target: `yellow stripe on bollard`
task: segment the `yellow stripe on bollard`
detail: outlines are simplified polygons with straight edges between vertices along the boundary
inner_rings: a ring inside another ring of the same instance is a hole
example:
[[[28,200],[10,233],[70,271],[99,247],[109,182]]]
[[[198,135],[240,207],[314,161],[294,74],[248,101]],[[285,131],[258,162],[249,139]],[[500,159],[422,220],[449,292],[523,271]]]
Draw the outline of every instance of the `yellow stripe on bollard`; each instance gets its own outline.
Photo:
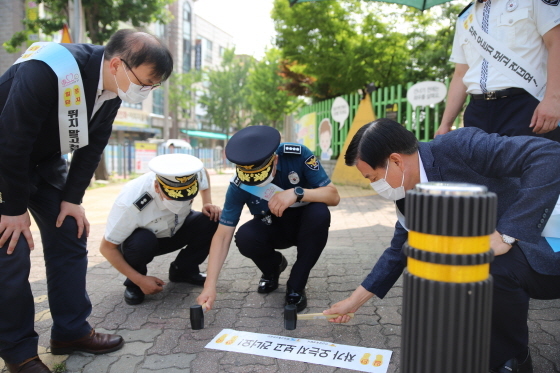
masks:
[[[409,273],[418,277],[429,280],[436,281],[456,283],[464,283],[484,281],[489,278],[489,264],[466,266],[460,266],[437,264],[425,262],[413,259],[409,257],[407,266]]]
[[[457,254],[461,255],[468,254],[476,254],[488,252],[490,248],[490,235],[470,237],[444,236],[434,235],[416,232],[411,230],[409,233],[408,242],[410,246],[420,250],[445,254]]]

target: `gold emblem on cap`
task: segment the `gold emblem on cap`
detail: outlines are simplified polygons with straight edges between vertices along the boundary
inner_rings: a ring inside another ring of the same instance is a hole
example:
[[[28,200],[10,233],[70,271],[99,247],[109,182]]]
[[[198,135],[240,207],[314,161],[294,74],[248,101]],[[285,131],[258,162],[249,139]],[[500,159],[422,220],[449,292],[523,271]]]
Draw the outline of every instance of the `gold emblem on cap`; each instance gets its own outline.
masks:
[[[185,191],[187,191],[187,195],[190,196],[194,194],[195,196],[198,190],[198,183],[193,183],[191,187],[190,187]]]
[[[178,198],[183,197],[182,191],[175,190],[169,189],[164,187],[164,189],[167,195],[172,198]]]
[[[189,175],[181,177],[175,177],[175,179],[181,183],[185,183],[195,175],[193,174],[194,175]]]
[[[254,165],[238,165],[238,167],[246,170],[250,170],[254,167],[256,166]]]

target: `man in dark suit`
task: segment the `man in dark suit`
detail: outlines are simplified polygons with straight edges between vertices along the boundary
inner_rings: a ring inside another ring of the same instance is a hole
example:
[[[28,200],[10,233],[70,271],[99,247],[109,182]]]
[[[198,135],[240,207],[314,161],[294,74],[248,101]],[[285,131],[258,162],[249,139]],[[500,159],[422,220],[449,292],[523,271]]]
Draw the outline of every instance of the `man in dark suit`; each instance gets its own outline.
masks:
[[[64,151],[61,137],[68,128],[63,129],[59,103],[63,82],[56,70],[57,66],[46,61],[33,59],[13,65],[0,78],[0,285],[0,355],[5,361],[10,372],[50,372],[37,356],[38,336],[34,329],[34,302],[28,278],[30,270],[30,252],[34,246],[30,225],[29,209],[40,229],[46,267],[49,305],[53,320],[50,345],[52,354],[67,354],[77,350],[95,353],[107,353],[121,348],[124,342],[120,336],[96,333],[85,319],[91,314],[91,304],[85,288],[87,261],[86,239],[89,227],[81,201],[110,136],[114,119],[122,100],[138,103],[171,74],[173,64],[170,52],[158,39],[148,34],[131,30],[120,30],[114,34],[105,47],[86,44],[66,44],[45,46],[75,60],[79,74],[70,75],[74,80],[83,84],[83,92],[75,96],[84,98],[87,109],[86,124],[82,123],[82,129],[88,133],[89,143],[74,151],[69,172],[61,155]]]
[[[496,134],[487,134],[478,128],[463,128],[437,138],[430,143],[418,143],[413,134],[396,122],[386,119],[380,119],[362,127],[353,138],[345,155],[346,165],[355,165],[382,197],[396,201],[397,210],[403,206],[405,191],[412,189],[417,183],[431,181],[466,182],[484,185],[498,196],[497,229],[490,237],[490,244],[496,256],[490,268],[494,281],[490,361],[491,371],[501,373],[524,373],[533,371],[528,346],[528,329],[527,322],[529,299],[560,299],[560,252],[555,251],[541,235],[554,209],[560,194],[560,144],[546,139],[521,136],[517,137],[502,137]],[[346,313],[355,311],[374,295],[383,298],[401,275],[407,263],[401,249],[408,237],[404,216],[399,217],[391,245],[382,255],[368,276],[350,297],[333,305],[325,314],[344,314],[332,322],[347,322],[349,318]]]

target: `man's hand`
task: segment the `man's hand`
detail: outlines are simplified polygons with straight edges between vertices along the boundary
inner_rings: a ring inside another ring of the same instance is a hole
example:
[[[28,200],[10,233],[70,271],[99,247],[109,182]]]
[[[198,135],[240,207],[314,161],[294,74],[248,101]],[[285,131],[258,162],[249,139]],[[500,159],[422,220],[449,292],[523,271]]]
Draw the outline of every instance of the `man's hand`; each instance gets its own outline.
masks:
[[[216,288],[212,286],[205,286],[202,292],[197,298],[197,302],[200,306],[206,303],[205,310],[210,310],[213,308],[213,304],[216,298]]]
[[[218,206],[214,205],[210,203],[206,203],[202,208],[202,213],[207,216],[212,220],[216,222],[219,221],[221,213],[221,208]]]
[[[560,102],[549,97],[544,98],[542,102],[536,108],[531,120],[530,127],[533,128],[533,132],[537,134],[543,134],[551,131],[557,128],[560,120]]]
[[[494,252],[494,256],[502,255],[508,252],[512,247],[513,246],[508,244],[504,242],[503,242],[502,238],[499,232],[497,231],[493,231],[495,232],[490,235],[490,245]]]
[[[85,227],[86,237],[90,236],[89,235],[90,225],[85,215],[85,209],[81,205],[77,205],[66,201],[61,201],[60,212],[57,218],[56,227],[59,228],[62,224],[64,220],[67,216],[71,216],[75,218],[78,228],[78,233],[77,237],[81,238]]]
[[[345,323],[351,320],[351,317],[346,314],[348,313],[352,313],[357,311],[360,305],[355,304],[351,297],[346,299],[339,302],[335,304],[329,309],[322,312],[326,315],[335,314],[339,314],[340,316],[328,320],[329,322],[336,323]]]
[[[443,135],[451,131],[451,125],[445,125],[442,123],[437,130],[434,135],[434,138],[438,136],[439,135]]]
[[[158,293],[162,291],[165,284],[164,281],[156,277],[150,276],[142,276],[142,278],[136,283],[140,288],[144,294],[154,294]]]
[[[281,217],[285,209],[295,203],[297,198],[292,188],[284,191],[273,194],[275,195],[269,200],[268,205],[270,210],[272,214],[276,215],[277,217]]]
[[[7,251],[8,255],[12,254],[21,234],[25,237],[29,246],[30,250],[34,250],[34,243],[30,229],[29,230],[31,223],[29,214],[27,210],[23,215],[14,216],[0,215],[0,247],[3,247],[10,237],[11,237]]]

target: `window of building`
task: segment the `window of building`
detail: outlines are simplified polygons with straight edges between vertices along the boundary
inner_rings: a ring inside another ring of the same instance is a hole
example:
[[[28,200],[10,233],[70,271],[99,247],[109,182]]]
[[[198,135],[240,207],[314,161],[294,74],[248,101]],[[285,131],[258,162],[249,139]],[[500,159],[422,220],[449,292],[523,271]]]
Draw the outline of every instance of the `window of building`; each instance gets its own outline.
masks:
[[[212,63],[212,58],[213,44],[211,40],[206,39],[205,42],[205,62]]]
[[[135,109],[137,109],[141,110],[142,108],[142,103],[132,104],[125,101],[122,101],[122,105],[120,106]]]
[[[152,111],[154,114],[163,115],[164,113],[164,93],[163,89],[157,89],[152,92],[153,94],[153,106]]]
[[[225,48],[221,46],[219,46],[219,56],[222,57],[224,56],[226,48]]]
[[[188,2],[185,2],[183,8],[183,72],[189,72],[191,69],[192,42],[192,35],[191,30],[192,24],[191,19],[192,15],[191,8]]]

